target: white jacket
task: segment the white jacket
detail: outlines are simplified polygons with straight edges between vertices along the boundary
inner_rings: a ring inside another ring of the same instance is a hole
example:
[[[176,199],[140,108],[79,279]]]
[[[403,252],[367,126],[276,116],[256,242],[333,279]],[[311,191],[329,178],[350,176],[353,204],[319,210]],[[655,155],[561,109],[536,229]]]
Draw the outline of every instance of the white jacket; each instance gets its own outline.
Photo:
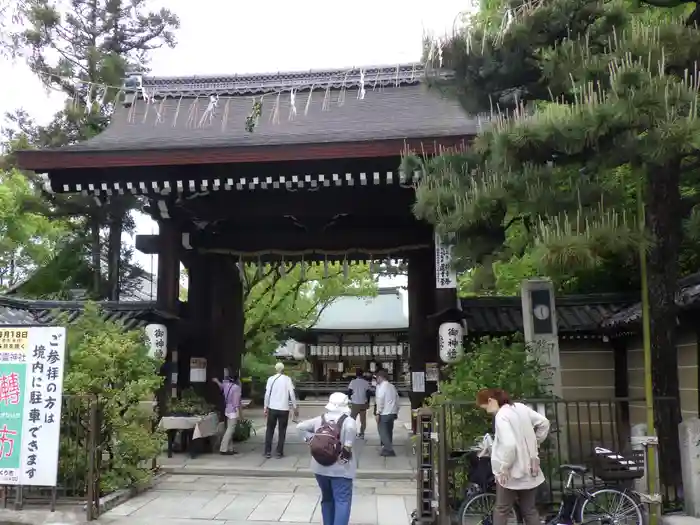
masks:
[[[507,481],[503,484],[504,488],[515,490],[528,490],[538,486],[544,482],[544,477],[539,464],[538,446],[547,438],[550,427],[549,419],[521,403],[515,403],[511,405],[505,405],[500,408],[495,417],[495,436],[491,453],[491,461],[493,473],[498,478],[502,474],[507,473]]]

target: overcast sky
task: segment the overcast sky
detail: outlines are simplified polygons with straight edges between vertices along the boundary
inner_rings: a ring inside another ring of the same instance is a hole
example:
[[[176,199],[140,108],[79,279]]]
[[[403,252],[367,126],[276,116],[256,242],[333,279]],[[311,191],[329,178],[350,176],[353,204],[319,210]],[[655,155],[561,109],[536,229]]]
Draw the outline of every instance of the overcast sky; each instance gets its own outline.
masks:
[[[455,19],[469,4],[469,0],[441,0],[428,3],[415,1],[403,2],[396,0],[358,0],[336,3],[328,0],[236,2],[229,0],[168,0],[165,4],[181,18],[181,27],[177,34],[178,43],[175,48],[154,51],[151,65],[152,75],[226,74],[336,68],[372,65],[389,65],[420,60],[422,35],[427,31],[439,35],[452,30]],[[0,114],[22,107],[41,122],[46,122],[62,106],[62,98],[54,93],[48,94],[22,63],[12,63],[0,57],[0,78],[4,79],[0,104]],[[147,234],[157,230],[157,225],[148,216],[137,217],[137,233]],[[137,252],[137,260],[148,271],[151,267],[151,258]],[[158,7],[164,3],[154,0],[151,5]]]

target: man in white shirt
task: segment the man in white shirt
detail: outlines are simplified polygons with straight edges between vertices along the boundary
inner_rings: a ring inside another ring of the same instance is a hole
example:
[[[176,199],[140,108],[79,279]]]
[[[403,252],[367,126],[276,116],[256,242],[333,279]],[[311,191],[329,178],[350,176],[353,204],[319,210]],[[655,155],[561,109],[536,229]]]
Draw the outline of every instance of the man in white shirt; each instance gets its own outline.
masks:
[[[364,439],[367,420],[367,411],[369,407],[370,383],[364,378],[362,369],[358,368],[356,371],[356,376],[350,383],[348,388],[350,392],[351,408],[351,417],[355,420],[359,414],[360,422],[360,431],[357,435],[357,438]]]
[[[267,459],[271,457],[272,442],[276,426],[278,430],[278,439],[276,453],[277,458],[283,457],[284,447],[290,411],[290,403],[293,408],[296,417],[298,414],[297,403],[294,390],[294,386],[291,379],[283,373],[284,369],[284,363],[278,362],[275,366],[276,374],[268,378],[266,386],[264,401],[264,413],[267,419],[264,454]]]
[[[399,400],[398,393],[394,385],[389,382],[386,370],[379,370],[376,375],[377,381],[377,387],[375,397],[378,430],[382,447],[381,456],[388,457],[396,455],[393,449],[393,435],[394,423],[397,418],[399,407]]]

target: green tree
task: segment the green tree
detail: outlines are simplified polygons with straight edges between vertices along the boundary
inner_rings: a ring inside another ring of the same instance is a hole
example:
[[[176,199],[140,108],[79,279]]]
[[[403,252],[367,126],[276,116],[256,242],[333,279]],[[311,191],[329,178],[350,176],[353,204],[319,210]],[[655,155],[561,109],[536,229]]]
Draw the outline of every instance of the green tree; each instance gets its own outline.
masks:
[[[13,50],[24,57],[32,71],[49,87],[63,92],[67,99],[66,106],[47,127],[36,126],[25,121],[25,134],[30,146],[64,146],[89,139],[105,129],[126,73],[130,71],[143,71],[147,66],[150,51],[166,45],[175,46],[174,31],[179,25],[179,19],[168,10],[149,11],[147,0],[73,0],[68,7],[49,0],[24,0],[19,13],[24,21],[24,27],[11,35]],[[83,216],[88,218],[91,248],[90,261],[95,275],[91,288],[94,296],[117,299],[119,295],[122,232],[133,225],[128,213],[138,204],[133,196],[114,195],[98,205],[92,199],[80,196],[45,196],[50,204],[47,215]],[[102,274],[102,243],[106,245],[106,279]],[[101,239],[102,227],[107,227],[106,240]]]
[[[336,263],[326,266],[305,264],[302,271],[301,264],[277,264],[265,266],[248,266],[245,273],[244,286],[245,316],[245,337],[247,353],[244,359],[244,368],[249,372],[256,372],[262,366],[269,375],[269,364],[274,361],[273,353],[283,338],[286,330],[293,327],[304,329],[314,324],[323,310],[339,297],[344,295],[371,296],[377,294],[376,281],[366,264],[341,265]]]
[[[161,452],[163,443],[162,434],[153,431],[153,411],[149,404],[164,379],[159,375],[160,361],[149,356],[144,333],[139,330],[126,331],[123,325],[104,320],[97,305],[88,303],[83,313],[74,324],[67,324],[65,316],[58,316],[56,323],[68,326],[67,363],[64,379],[64,393],[71,396],[69,410],[63,414],[60,462],[61,475],[70,478],[86,472],[86,436],[79,428],[88,428],[88,396],[98,396],[100,434],[97,443],[98,449],[109,457],[101,462],[100,480],[102,492],[106,493],[147,480],[153,474],[150,470],[151,460]]]
[[[513,108],[510,117],[495,113],[490,127],[478,137],[472,150],[444,156],[424,164],[428,175],[419,192],[417,211],[446,231],[456,231],[472,262],[483,262],[504,253],[507,227],[519,219],[530,231],[536,260],[555,275],[575,276],[581,269],[594,273],[631,259],[641,243],[648,251],[654,394],[678,398],[677,361],[675,349],[676,298],[683,220],[690,220],[697,201],[697,92],[692,72],[698,59],[696,28],[663,18],[633,17],[624,4],[579,0],[555,0],[518,8],[508,26],[493,32],[477,26],[473,33],[456,37],[447,47],[448,64],[455,69],[455,77],[447,84],[469,110],[484,106],[490,93],[499,106]],[[656,415],[666,473],[671,476],[679,471],[676,427],[681,415],[677,409]],[[635,187],[643,190],[647,229],[640,235],[629,206]]]
[[[53,257],[57,251],[60,243],[70,232],[70,224],[65,221],[52,221],[42,215],[25,210],[24,203],[33,197],[34,191],[29,182],[17,170],[0,172],[0,290],[5,290],[18,284]]]

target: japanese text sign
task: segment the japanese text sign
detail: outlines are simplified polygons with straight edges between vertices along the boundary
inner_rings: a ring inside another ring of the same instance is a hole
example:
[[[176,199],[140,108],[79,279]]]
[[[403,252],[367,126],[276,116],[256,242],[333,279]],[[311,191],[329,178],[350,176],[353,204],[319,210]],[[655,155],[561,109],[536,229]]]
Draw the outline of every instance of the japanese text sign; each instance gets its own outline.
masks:
[[[57,480],[58,460],[66,334],[64,327],[20,327],[16,328],[0,328],[0,485],[56,486]],[[2,346],[6,340],[9,347]]]
[[[436,285],[437,289],[457,288],[457,279],[456,272],[453,266],[452,255],[453,245],[447,242],[435,232],[435,257]]]

